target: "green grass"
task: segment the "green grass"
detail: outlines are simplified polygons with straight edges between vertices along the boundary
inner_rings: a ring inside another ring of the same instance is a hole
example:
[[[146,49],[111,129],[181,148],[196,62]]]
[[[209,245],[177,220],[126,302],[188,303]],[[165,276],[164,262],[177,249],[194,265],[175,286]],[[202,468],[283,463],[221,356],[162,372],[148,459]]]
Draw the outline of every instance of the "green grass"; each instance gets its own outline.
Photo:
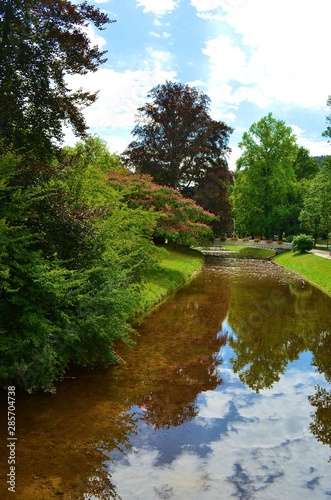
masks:
[[[286,252],[275,257],[275,262],[298,273],[304,277],[310,282],[320,288],[331,296],[331,261],[322,257],[307,253],[303,254],[296,254],[292,252]]]
[[[166,255],[152,271],[143,287],[140,295],[140,299],[137,304],[135,314],[140,315],[149,311],[180,286],[189,281],[195,273],[201,270],[204,262],[204,257],[200,252],[183,247],[172,248],[169,246],[165,246]]]
[[[242,246],[232,246],[231,245],[227,246],[221,247],[228,251],[234,251],[238,253],[238,257],[267,259],[272,257],[276,255],[276,253],[274,249],[267,249],[250,247]]]

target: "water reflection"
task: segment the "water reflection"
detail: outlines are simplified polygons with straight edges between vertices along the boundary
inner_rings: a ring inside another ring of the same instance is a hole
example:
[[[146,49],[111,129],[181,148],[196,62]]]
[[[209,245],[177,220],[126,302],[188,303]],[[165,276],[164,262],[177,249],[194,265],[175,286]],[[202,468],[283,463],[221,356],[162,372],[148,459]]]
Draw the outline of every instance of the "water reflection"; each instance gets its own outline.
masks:
[[[257,392],[262,389],[271,388],[284,372],[289,362],[297,360],[301,352],[308,350],[314,353],[317,339],[330,328],[330,300],[325,295],[299,279],[289,277],[289,283],[284,282],[284,275],[280,272],[272,273],[273,264],[269,263],[270,273],[259,273],[258,282],[252,287],[252,279],[256,279],[256,269],[251,271],[251,280],[244,274],[241,279],[234,280],[231,289],[231,297],[228,316],[228,322],[235,333],[231,338],[229,343],[235,354],[233,361],[233,370],[238,373],[241,381]]]
[[[329,451],[325,444],[330,444],[330,372],[331,327],[329,298],[271,263],[229,260],[218,264],[207,264],[203,273],[188,286],[181,289],[140,325],[137,343],[133,348],[118,347],[118,354],[127,362],[118,368],[90,373],[71,373],[75,380],[67,380],[59,386],[57,395],[18,396],[17,405],[18,430],[17,499],[61,498],[68,499],[98,498],[131,500],[168,499],[212,500],[236,498],[324,498],[331,493]],[[1,477],[6,477],[6,464],[4,460],[0,465]],[[5,435],[5,414],[2,415],[0,432]],[[6,457],[5,444],[1,443],[1,456]],[[2,489],[0,497],[7,498]]]

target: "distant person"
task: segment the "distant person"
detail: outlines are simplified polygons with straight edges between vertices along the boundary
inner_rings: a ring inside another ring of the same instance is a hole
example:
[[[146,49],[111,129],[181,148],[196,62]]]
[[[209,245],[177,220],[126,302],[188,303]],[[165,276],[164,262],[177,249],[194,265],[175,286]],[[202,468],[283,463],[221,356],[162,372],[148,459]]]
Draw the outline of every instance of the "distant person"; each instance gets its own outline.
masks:
[[[331,257],[331,243],[329,249],[330,255]]]

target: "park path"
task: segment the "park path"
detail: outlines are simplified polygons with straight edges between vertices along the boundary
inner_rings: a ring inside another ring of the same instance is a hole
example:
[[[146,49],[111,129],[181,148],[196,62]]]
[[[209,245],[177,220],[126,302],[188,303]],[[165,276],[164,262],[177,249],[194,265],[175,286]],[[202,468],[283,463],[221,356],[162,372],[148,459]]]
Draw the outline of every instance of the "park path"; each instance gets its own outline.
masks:
[[[331,259],[330,253],[329,251],[317,250],[313,249],[309,252],[312,253],[315,255],[329,259]]]

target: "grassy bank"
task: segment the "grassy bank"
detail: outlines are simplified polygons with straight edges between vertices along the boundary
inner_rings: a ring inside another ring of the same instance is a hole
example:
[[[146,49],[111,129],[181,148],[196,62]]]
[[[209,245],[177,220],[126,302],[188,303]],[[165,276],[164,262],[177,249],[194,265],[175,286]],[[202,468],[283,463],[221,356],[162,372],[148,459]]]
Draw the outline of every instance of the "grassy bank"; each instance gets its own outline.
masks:
[[[142,290],[140,299],[137,305],[135,312],[137,316],[149,311],[177,288],[188,281],[195,273],[201,270],[204,262],[204,257],[200,252],[183,247],[179,247],[173,248],[165,246],[166,255],[154,269],[150,274],[147,281]]]
[[[221,248],[223,248],[228,251],[235,251],[239,258],[241,257],[250,258],[256,258],[267,259],[275,256],[277,252],[273,249],[267,249],[250,247],[238,246],[225,246]]]
[[[296,254],[292,252],[287,252],[275,257],[275,262],[285,267],[298,273],[307,279],[311,283],[320,288],[331,296],[331,264],[330,260],[309,253],[301,254]]]

